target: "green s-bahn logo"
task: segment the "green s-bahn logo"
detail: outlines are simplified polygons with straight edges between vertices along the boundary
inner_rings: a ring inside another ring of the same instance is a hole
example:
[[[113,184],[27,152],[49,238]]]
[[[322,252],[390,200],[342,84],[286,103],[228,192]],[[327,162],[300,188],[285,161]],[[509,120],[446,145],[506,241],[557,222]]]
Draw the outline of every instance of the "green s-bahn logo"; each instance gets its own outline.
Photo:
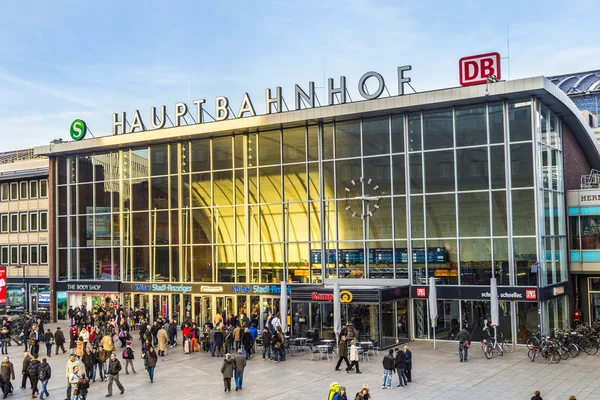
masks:
[[[87,128],[85,123],[82,119],[78,119],[74,121],[73,121],[70,127],[70,135],[73,140],[77,141],[82,140],[85,136]]]

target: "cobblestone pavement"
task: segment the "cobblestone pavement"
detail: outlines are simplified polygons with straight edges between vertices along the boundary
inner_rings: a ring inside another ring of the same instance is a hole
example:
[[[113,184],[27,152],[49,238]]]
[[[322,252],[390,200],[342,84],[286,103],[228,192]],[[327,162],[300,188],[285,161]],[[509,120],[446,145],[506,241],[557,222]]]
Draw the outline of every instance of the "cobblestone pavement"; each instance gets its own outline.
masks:
[[[590,356],[584,354],[552,366],[542,359],[533,363],[526,357],[526,348],[517,348],[513,353],[487,360],[474,342],[468,363],[458,362],[456,343],[438,342],[435,351],[432,342],[420,341],[409,343],[413,354],[413,381],[408,388],[397,388],[397,374],[391,390],[381,390],[383,352],[360,365],[362,375],[334,371],[334,361],[325,359],[310,361],[308,353],[296,352],[285,362],[264,361],[257,354],[252,357],[246,368],[243,391],[224,393],[220,370],[222,359],[211,357],[205,353],[183,354],[181,345],[170,349],[167,356],[160,358],[155,373],[155,383],[150,384],[140,357],[140,343],[133,331],[137,374],[120,375],[126,391],[122,396],[114,386],[112,396],[121,399],[167,398],[256,399],[326,399],[330,382],[336,381],[348,388],[349,400],[353,399],[360,386],[366,382],[371,387],[374,400],[399,399],[416,400],[487,399],[530,399],[533,390],[540,390],[545,400],[566,400],[572,393],[580,400],[600,400],[600,355]],[[50,399],[64,399],[66,390],[65,367],[68,354],[52,355],[49,361],[53,369],[49,385]],[[31,392],[19,389],[23,347],[13,345],[8,349],[18,379],[12,382],[16,389],[12,398],[28,398]],[[88,400],[103,399],[107,392],[107,383],[96,382],[91,385]],[[120,360],[121,351],[116,349]]]

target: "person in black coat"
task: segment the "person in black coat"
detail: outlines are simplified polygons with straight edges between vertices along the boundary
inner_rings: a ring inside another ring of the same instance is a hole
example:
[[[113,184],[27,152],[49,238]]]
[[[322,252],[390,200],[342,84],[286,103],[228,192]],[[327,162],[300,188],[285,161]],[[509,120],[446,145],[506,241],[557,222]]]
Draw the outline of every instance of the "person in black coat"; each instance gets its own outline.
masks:
[[[397,348],[395,349],[396,353],[395,357],[396,363],[396,367],[399,378],[399,382],[398,387],[402,387],[407,386],[408,381],[405,370],[406,368],[406,356],[403,350]]]
[[[63,353],[67,352],[66,351],[64,346],[66,341],[65,338],[64,334],[59,326],[57,329],[55,333],[54,332],[55,347],[56,345],[55,353],[57,356],[59,348],[61,348]]]
[[[405,360],[405,371],[407,379],[407,382],[412,382],[411,369],[412,371],[412,353],[408,347],[409,346],[404,346]]]
[[[223,344],[225,335],[224,335],[223,331],[217,329],[214,334],[215,352],[217,357],[222,357],[223,355]]]
[[[245,354],[245,358],[248,359],[250,358],[252,345],[252,336],[250,333],[248,328],[245,328],[244,332],[242,335],[242,344],[244,348]]]

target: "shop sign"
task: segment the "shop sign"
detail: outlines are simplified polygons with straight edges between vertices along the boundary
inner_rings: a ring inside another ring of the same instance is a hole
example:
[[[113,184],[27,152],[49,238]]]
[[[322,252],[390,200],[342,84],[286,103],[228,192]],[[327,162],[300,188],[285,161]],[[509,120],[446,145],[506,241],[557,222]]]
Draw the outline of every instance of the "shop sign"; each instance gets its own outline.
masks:
[[[419,298],[426,298],[426,288],[424,287],[417,287],[416,290],[416,297]]]
[[[532,301],[536,301],[537,299],[537,290],[535,289],[526,289],[526,300]]]
[[[50,294],[48,293],[39,293],[38,296],[38,304],[50,304]]]
[[[312,292],[311,295],[311,299],[315,301],[328,301],[332,302],[334,299],[333,294],[320,293],[316,292]]]
[[[281,286],[279,285],[262,286],[258,285],[249,286],[241,285],[233,285],[230,290],[234,293],[262,294],[281,294]],[[289,295],[291,293],[291,289],[288,285],[286,290]]]
[[[0,312],[5,313],[6,309],[7,290],[6,277],[6,267],[0,267]]]
[[[166,105],[158,107],[151,107],[149,117],[142,118],[140,111],[136,110],[131,120],[127,121],[125,112],[113,113],[112,124],[112,131],[113,135],[146,131],[149,126],[150,130],[164,128],[167,119],[171,120],[166,113]],[[248,93],[244,93],[238,113],[234,115],[229,99],[223,95],[215,98],[214,121],[223,121],[231,118],[236,119],[257,115],[254,105]],[[357,89],[361,97],[367,100],[378,99],[386,90],[387,86],[382,75],[373,71],[368,71],[358,81]],[[173,125],[177,127],[188,124],[187,119],[193,120],[193,124],[204,124],[204,105],[207,99],[198,99],[191,101],[195,107],[195,113],[188,109],[189,104],[182,102],[175,103]],[[352,100],[347,96],[348,90],[345,76],[340,76],[339,81],[329,77],[326,85],[327,93],[326,104],[330,106],[336,104],[344,104]],[[309,82],[307,91],[296,84],[293,93],[293,102],[295,110],[316,108],[315,82]],[[285,102],[281,87],[277,87],[274,94],[270,88],[265,89],[265,114],[282,113]],[[403,75],[413,68],[409,65],[397,67],[398,96],[402,96],[405,92],[405,85],[410,83],[411,79]],[[369,91],[367,83],[369,80],[377,85],[377,89]]]
[[[186,285],[181,285],[161,284],[163,285],[155,284],[150,285],[144,284],[133,284],[133,291],[145,291],[160,292],[164,292],[187,293],[192,291],[192,286]]]
[[[80,119],[75,119],[72,123],[70,127],[70,135],[73,140],[76,141],[82,140],[85,136],[86,135],[87,127],[84,121]]]
[[[586,193],[580,195],[580,202],[583,203],[596,202],[600,202],[600,191],[590,191],[586,190]]]
[[[565,293],[565,289],[564,286],[553,287],[553,295],[556,296],[563,295]]]
[[[67,284],[67,291],[79,291],[83,292],[90,291],[101,291],[102,287],[102,285],[98,284]]]
[[[353,298],[353,296],[351,292],[347,290],[343,290],[341,291],[340,292],[340,302],[343,303],[351,303]]]
[[[200,292],[203,293],[221,293],[224,291],[222,286],[201,286],[200,288]]]

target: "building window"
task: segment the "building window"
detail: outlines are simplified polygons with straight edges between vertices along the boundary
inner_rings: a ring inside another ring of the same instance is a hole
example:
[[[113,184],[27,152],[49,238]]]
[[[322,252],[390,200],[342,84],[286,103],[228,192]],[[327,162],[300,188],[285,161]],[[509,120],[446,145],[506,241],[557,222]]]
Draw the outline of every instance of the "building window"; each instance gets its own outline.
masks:
[[[29,260],[30,264],[34,265],[37,264],[38,264],[38,247],[35,245],[31,245],[33,246],[29,246],[30,255]]]
[[[36,199],[38,196],[38,181],[31,181],[29,182],[30,188],[29,187],[30,198],[32,199]]]
[[[1,215],[0,228],[1,228],[0,231],[3,233],[7,233],[9,229],[9,218],[8,214],[3,214]]]
[[[28,246],[20,246],[20,260],[21,264],[28,264],[28,253],[29,249]]]
[[[18,247],[16,246],[11,246],[10,249],[10,264],[13,265],[17,265],[19,264],[18,253]]]
[[[40,245],[40,264],[48,264],[48,245]]]
[[[12,182],[10,188],[10,200],[18,200],[18,183],[14,182]]]
[[[30,213],[29,218],[30,227],[30,231],[34,232],[38,230],[38,216],[37,212],[32,212],[34,213]]]
[[[39,227],[40,231],[47,231],[48,229],[48,212],[46,211],[41,211],[39,217]]]
[[[20,199],[22,199],[23,200],[28,198],[28,182],[20,182]]]
[[[27,232],[28,230],[28,214],[26,213],[21,213],[20,216],[20,232]]]
[[[0,190],[1,194],[0,199],[2,201],[8,201],[9,199],[9,186],[7,183],[0,185]]]
[[[8,264],[9,258],[9,248],[6,246],[4,246],[0,248],[0,263],[4,265]]]
[[[18,232],[18,214],[10,214],[10,231],[13,232]]]
[[[48,181],[45,179],[39,181],[39,187],[40,191],[39,196],[41,198],[47,198],[48,196]]]

